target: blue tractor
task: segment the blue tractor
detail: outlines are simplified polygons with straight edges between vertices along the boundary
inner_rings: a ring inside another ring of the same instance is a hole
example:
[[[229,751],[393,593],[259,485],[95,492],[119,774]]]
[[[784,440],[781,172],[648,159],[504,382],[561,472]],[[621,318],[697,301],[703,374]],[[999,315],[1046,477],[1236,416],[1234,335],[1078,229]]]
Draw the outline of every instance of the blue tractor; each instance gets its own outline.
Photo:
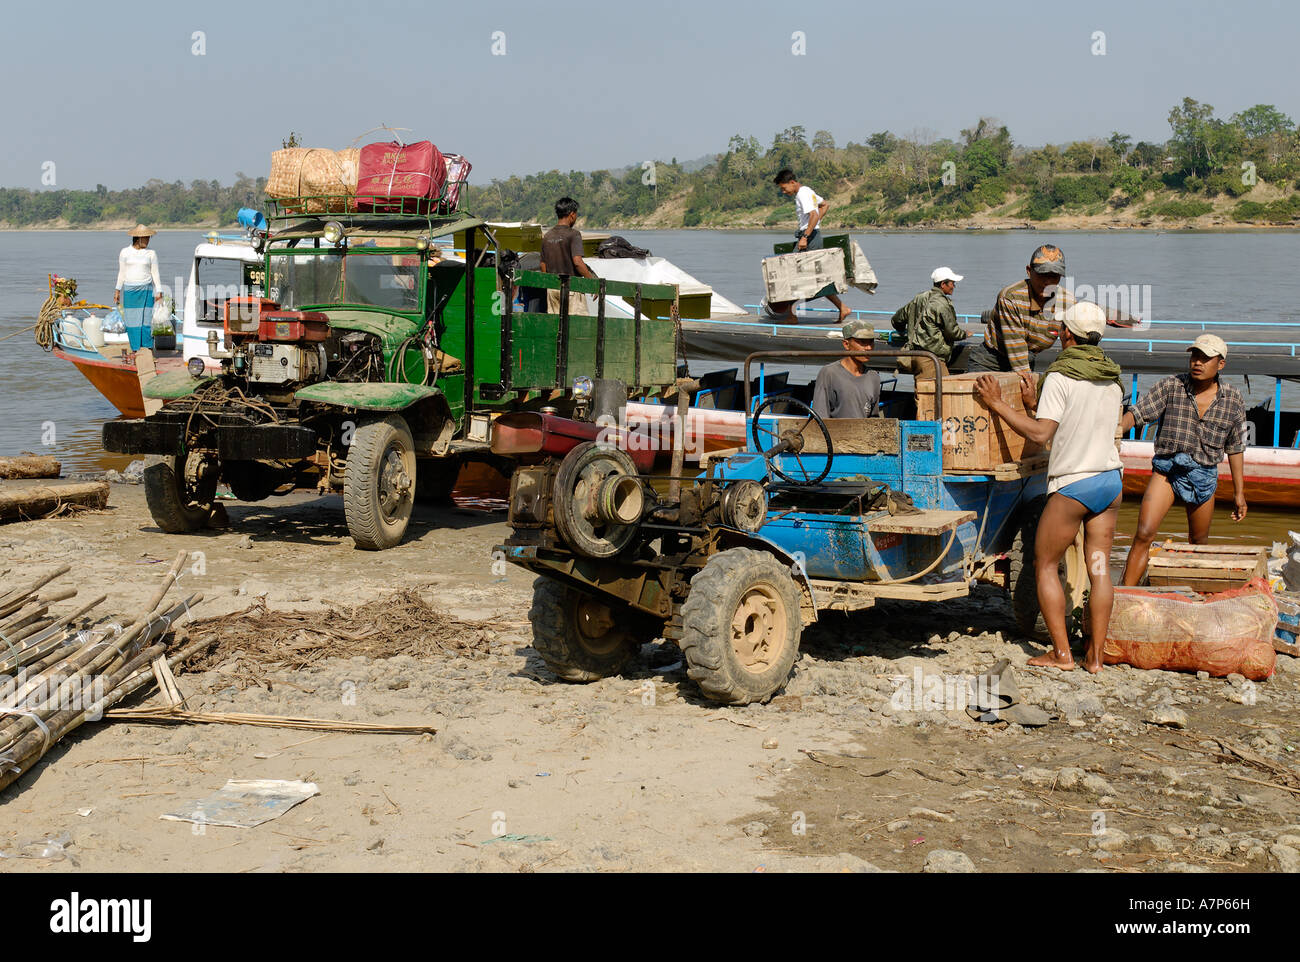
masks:
[[[1009,590],[1016,624],[1024,634],[1043,636],[1032,557],[1033,536],[1045,496],[1045,464],[1042,458],[981,473],[945,471],[941,383],[936,385],[934,420],[878,418],[824,420],[792,396],[767,397],[748,416],[746,450],[710,464],[697,478],[646,475],[616,442],[589,440],[569,447],[563,455],[525,454],[512,480],[509,520],[514,534],[498,549],[509,560],[538,574],[531,614],[535,648],[560,679],[585,682],[618,673],[644,643],[663,637],[680,646],[690,676],[708,698],[731,705],[767,700],[784,686],[797,658],[802,629],[826,611],[869,609],[880,599],[938,602],[966,596],[979,581]],[[1081,606],[1086,579],[1080,543],[1060,566],[1070,608]],[[876,351],[877,356],[935,356],[917,351]],[[799,352],[799,356],[840,357],[846,352]],[[745,385],[752,361],[773,355],[758,353],[746,358]]]

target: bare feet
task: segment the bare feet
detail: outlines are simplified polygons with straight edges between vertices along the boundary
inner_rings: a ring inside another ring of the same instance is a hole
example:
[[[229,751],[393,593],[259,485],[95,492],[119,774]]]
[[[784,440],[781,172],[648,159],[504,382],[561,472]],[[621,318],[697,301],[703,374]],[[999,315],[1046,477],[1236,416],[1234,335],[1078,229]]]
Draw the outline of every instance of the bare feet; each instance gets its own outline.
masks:
[[[1090,659],[1085,659],[1084,666],[1089,673],[1096,674],[1100,673],[1103,669],[1103,664],[1100,660],[1094,661]]]
[[[840,310],[839,320],[842,324],[852,313],[852,310],[845,305],[841,305]]]
[[[1069,655],[1062,656],[1054,651],[1030,658],[1027,663],[1029,666],[1042,667],[1053,667],[1065,671],[1071,671],[1076,667],[1073,657]]]

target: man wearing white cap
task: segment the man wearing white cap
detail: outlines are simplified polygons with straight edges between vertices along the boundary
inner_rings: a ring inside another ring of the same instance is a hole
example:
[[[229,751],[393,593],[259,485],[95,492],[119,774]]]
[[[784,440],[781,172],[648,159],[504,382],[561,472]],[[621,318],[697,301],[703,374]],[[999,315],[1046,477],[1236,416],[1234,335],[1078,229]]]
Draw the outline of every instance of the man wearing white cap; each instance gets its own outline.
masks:
[[[906,338],[905,348],[909,350],[924,350],[936,354],[944,364],[943,373],[947,373],[946,363],[951,359],[954,345],[968,335],[959,325],[951,298],[956,286],[963,278],[944,265],[931,273],[932,287],[918,294],[894,314],[891,323],[894,329]],[[904,357],[898,360],[899,371],[924,377],[934,377],[933,363],[926,358]]]
[[[1052,442],[1048,465],[1048,498],[1038,522],[1032,555],[1039,605],[1052,640],[1053,651],[1030,659],[1028,664],[1070,670],[1075,667],[1066,628],[1066,601],[1057,568],[1082,523],[1091,589],[1087,613],[1091,630],[1083,666],[1093,674],[1102,670],[1102,651],[1114,600],[1108,562],[1122,496],[1122,467],[1114,439],[1124,401],[1120,367],[1097,346],[1106,327],[1106,313],[1096,304],[1081,301],[1065,310],[1059,335],[1062,349],[1035,393],[1032,373],[1021,371],[1023,401],[1034,416],[1015,410],[1002,399],[999,381],[990,374],[980,376],[975,391],[986,406],[1022,436],[1041,445]]]
[[[1234,523],[1246,517],[1247,505],[1244,493],[1244,429],[1246,414],[1244,399],[1236,388],[1220,381],[1219,374],[1226,364],[1227,344],[1214,334],[1201,334],[1189,348],[1189,372],[1162,379],[1123,415],[1121,433],[1159,419],[1151,476],[1140,507],[1138,525],[1123,574],[1123,585],[1136,585],[1146,569],[1150,546],[1171,506],[1177,501],[1185,506],[1191,544],[1207,544],[1218,481],[1218,464],[1227,456],[1234,487]]]

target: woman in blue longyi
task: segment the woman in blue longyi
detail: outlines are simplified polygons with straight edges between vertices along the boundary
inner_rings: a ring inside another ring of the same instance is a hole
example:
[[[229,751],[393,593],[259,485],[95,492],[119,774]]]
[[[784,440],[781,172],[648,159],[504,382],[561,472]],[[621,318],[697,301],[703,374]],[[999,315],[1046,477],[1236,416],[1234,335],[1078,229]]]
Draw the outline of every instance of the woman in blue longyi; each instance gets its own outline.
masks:
[[[143,347],[153,348],[152,317],[155,304],[161,301],[163,296],[156,253],[148,248],[149,238],[157,232],[139,223],[130,233],[132,242],[119,253],[119,269],[113,303],[122,307],[130,350],[135,351]]]

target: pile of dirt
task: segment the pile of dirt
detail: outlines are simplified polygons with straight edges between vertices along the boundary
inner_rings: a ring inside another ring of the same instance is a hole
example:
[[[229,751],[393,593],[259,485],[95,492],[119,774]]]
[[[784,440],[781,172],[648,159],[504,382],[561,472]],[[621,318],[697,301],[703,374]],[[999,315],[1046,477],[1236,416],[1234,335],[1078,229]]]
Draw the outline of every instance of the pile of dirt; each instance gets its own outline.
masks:
[[[263,597],[244,611],[194,622],[189,628],[192,637],[212,636],[212,645],[187,663],[187,671],[206,671],[222,665],[243,678],[245,684],[259,681],[263,669],[299,670],[327,658],[388,658],[399,655],[427,658],[449,656],[477,659],[487,658],[499,626],[495,622],[463,620],[432,607],[420,594],[428,586],[406,589],[353,608],[327,607],[319,612],[269,610]]]

